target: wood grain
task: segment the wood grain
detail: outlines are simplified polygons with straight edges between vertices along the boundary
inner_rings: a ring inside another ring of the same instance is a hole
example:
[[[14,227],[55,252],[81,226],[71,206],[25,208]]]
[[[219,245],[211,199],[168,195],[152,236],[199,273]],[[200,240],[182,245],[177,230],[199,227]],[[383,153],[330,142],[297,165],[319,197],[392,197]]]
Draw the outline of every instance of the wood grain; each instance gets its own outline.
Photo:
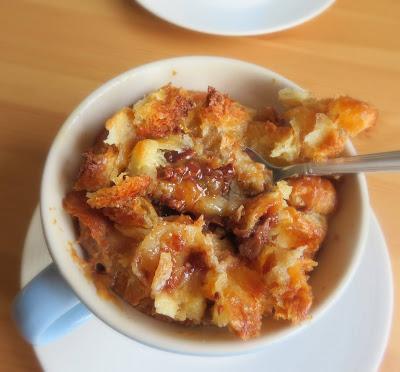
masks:
[[[360,153],[400,149],[400,106],[397,93],[400,81],[400,2],[393,0],[338,0],[332,8],[316,19],[289,31],[263,36],[230,38],[205,35],[184,30],[159,20],[138,6],[122,0],[75,0],[63,1],[41,0],[0,1],[0,173],[0,221],[2,226],[0,272],[0,351],[1,369],[8,371],[32,371],[41,369],[30,347],[19,337],[9,316],[11,301],[18,289],[20,259],[24,236],[32,211],[38,200],[39,181],[45,156],[53,137],[69,113],[88,93],[108,79],[130,68],[153,60],[182,55],[217,55],[243,59],[271,68],[321,96],[345,93],[370,101],[380,109],[379,124],[354,142]],[[389,246],[395,282],[400,281],[400,238],[397,213],[400,206],[400,175],[387,174],[368,176],[372,205],[382,225]],[[400,319],[396,317],[393,322],[391,336],[380,371],[393,371],[400,366]],[[395,315],[400,309],[399,297],[400,289],[396,287]]]

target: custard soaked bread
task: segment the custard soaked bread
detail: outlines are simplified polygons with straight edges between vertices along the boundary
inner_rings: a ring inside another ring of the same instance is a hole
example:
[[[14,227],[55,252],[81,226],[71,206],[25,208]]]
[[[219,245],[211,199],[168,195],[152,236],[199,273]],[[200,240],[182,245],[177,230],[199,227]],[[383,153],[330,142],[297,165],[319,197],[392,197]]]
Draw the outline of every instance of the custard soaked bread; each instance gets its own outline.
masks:
[[[194,92],[168,85],[147,96],[132,106],[121,109],[108,120],[92,147],[83,154],[83,161],[74,188],[64,199],[64,207],[79,223],[79,241],[84,253],[84,265],[99,290],[109,292],[150,315],[186,325],[214,325],[228,328],[243,339],[256,337],[266,316],[298,322],[306,318],[313,299],[308,279],[310,273],[317,264],[317,253],[327,232],[329,215],[335,210],[337,199],[334,184],[328,178],[312,177],[295,178],[272,184],[270,172],[261,164],[252,161],[243,148],[250,146],[274,164],[289,164],[308,160],[319,161],[340,155],[348,138],[373,125],[377,117],[377,111],[367,104],[348,97],[317,100],[306,92],[284,89],[278,94],[284,110],[279,112],[268,105],[259,111],[245,106],[212,88],[205,92]]]

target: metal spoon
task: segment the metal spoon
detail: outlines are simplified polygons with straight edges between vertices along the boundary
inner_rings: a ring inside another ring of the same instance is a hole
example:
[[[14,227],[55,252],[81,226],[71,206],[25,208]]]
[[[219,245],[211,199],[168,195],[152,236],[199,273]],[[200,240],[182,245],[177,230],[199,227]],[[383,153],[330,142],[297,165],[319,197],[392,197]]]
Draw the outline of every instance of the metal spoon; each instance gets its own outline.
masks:
[[[261,156],[251,148],[246,147],[244,151],[255,161],[263,164],[273,172],[273,182],[275,183],[286,178],[307,175],[311,175],[316,176],[351,173],[366,172],[396,171],[400,171],[400,151],[396,151],[345,157],[330,159],[324,162],[318,163],[309,162],[296,164],[283,167],[275,166],[268,162]]]

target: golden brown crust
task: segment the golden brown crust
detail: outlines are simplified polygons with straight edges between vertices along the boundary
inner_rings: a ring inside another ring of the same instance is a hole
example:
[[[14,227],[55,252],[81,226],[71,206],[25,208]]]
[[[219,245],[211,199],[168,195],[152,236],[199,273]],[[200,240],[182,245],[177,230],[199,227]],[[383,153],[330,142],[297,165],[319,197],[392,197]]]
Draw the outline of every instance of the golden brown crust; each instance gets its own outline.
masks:
[[[267,292],[270,294],[266,308],[266,312],[271,312],[275,319],[282,319],[297,322],[305,319],[308,311],[312,303],[312,294],[311,287],[307,284],[308,277],[307,273],[313,269],[316,263],[310,259],[303,256],[303,248],[289,249],[284,249],[273,246],[266,246],[258,259],[258,264],[262,270],[267,288]]]
[[[330,102],[328,110],[328,116],[333,120],[337,120],[341,128],[342,128],[353,137],[357,135],[362,131],[375,125],[378,115],[378,111],[373,107],[364,102],[352,98],[347,96],[342,96]]]
[[[168,135],[183,132],[182,120],[188,116],[190,110],[194,108],[194,102],[188,97],[182,95],[180,90],[170,85],[163,88],[165,96],[162,100],[153,102],[148,114],[138,128],[137,133],[138,138],[162,138]]]
[[[79,220],[80,224],[86,227],[92,238],[101,246],[107,244],[107,234],[111,227],[111,225],[103,215],[89,207],[84,192],[69,192],[63,200],[63,206],[68,213]]]
[[[343,152],[346,139],[354,136],[374,125],[377,119],[377,110],[368,104],[352,98],[344,96],[333,99],[325,99],[317,100],[310,96],[306,96],[303,100],[295,101],[290,104],[288,109],[283,115],[285,122],[293,128],[297,136],[298,158],[303,161],[307,160],[322,161],[325,159],[335,157],[339,155]]]
[[[319,177],[300,177],[287,180],[292,189],[289,200],[288,199],[289,204],[298,209],[307,210],[326,215],[332,213],[336,207],[337,201],[336,192],[332,182],[327,179]]]
[[[233,231],[236,236],[243,238],[248,238],[253,233],[256,226],[260,219],[264,217],[271,217],[275,215],[280,208],[283,201],[281,197],[278,193],[264,193],[255,197],[248,199],[240,210],[238,210],[238,214],[234,216],[233,225]]]
[[[118,155],[118,151],[114,146],[110,146],[104,143],[106,133],[104,130],[97,139],[93,147],[83,154],[83,159],[78,176],[74,186],[75,190],[95,191],[101,188],[109,186],[113,177],[117,175],[116,163]]]
[[[143,196],[149,193],[151,190],[152,179],[148,176],[136,176],[134,177],[126,177],[121,184],[101,189],[95,192],[88,194],[88,203],[90,207],[98,209],[100,208],[113,207],[117,208],[123,206],[124,206],[134,198],[138,196]]]
[[[227,281],[229,284],[220,292],[213,308],[213,320],[218,325],[225,325],[226,322],[228,327],[243,340],[247,340],[255,337],[259,335],[261,329],[263,312],[264,312],[265,288],[262,278],[258,273],[242,265],[230,268],[227,274]]]
[[[150,201],[146,198],[142,197],[135,197],[122,204],[117,207],[110,207],[104,208],[103,213],[115,223],[118,225],[119,230],[128,228],[129,227],[140,227],[146,229],[152,228],[158,217],[156,212]]]

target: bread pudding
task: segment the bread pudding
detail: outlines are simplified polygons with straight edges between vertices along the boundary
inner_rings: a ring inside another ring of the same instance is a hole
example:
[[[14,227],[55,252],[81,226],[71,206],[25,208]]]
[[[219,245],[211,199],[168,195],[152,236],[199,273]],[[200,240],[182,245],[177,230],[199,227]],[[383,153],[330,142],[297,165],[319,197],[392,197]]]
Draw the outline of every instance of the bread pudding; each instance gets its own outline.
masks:
[[[272,163],[282,165],[308,161],[322,161],[342,154],[347,139],[372,126],[377,119],[377,111],[368,104],[346,96],[318,100],[305,91],[284,89],[279,92],[280,109],[269,106],[259,109],[247,107],[211,87],[205,92],[190,91],[168,85],[148,95],[130,107],[124,107],[109,119],[93,144],[83,155],[82,165],[72,190],[64,197],[64,209],[77,220],[78,240],[83,252],[82,264],[101,293],[107,293],[162,321],[173,321],[187,325],[227,327],[244,341],[259,335],[263,317],[299,322],[306,318],[313,301],[312,289],[308,282],[311,271],[317,266],[317,253],[327,233],[329,216],[334,212],[338,202],[334,180],[321,177],[298,177],[273,184],[270,170],[250,158],[244,150],[246,146],[254,149]]]

